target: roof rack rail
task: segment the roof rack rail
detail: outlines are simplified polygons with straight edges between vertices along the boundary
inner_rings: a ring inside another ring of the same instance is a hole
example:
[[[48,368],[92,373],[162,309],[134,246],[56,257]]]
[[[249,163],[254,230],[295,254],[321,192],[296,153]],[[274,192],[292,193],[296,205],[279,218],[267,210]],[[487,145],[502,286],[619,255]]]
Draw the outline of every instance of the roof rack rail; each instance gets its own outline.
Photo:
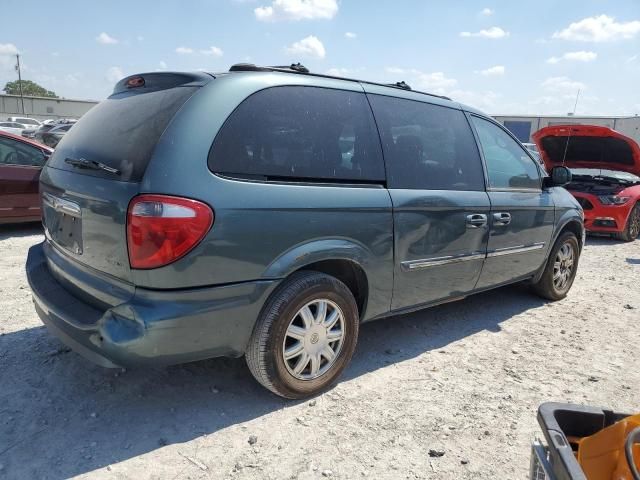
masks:
[[[396,83],[385,84],[388,86],[399,88],[407,90],[412,90],[410,86],[404,81],[394,82]]]
[[[299,73],[310,73],[310,70],[299,62],[297,63],[293,63],[288,66],[275,66],[269,68],[280,70],[292,70]]]
[[[446,96],[421,91],[412,89],[405,81],[401,81],[393,83],[381,83],[338,76],[327,74],[317,73],[313,73],[305,66],[299,63],[293,63],[287,66],[259,66],[249,63],[240,63],[232,65],[229,70],[231,72],[271,72],[294,73],[314,76],[318,77],[336,79],[382,86],[410,91],[417,93],[439,98],[451,101],[452,99]]]
[[[231,66],[229,69],[230,72],[254,71],[271,71],[271,68],[261,67],[254,64],[248,63],[239,63]]]

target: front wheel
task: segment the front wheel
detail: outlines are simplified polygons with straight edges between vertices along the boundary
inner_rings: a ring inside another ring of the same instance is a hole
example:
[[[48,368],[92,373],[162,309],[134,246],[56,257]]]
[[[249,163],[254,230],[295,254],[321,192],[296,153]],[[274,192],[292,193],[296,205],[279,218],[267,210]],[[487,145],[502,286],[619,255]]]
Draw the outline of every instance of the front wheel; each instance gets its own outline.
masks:
[[[636,204],[632,210],[630,214],[625,228],[622,232],[615,234],[615,237],[620,240],[627,242],[631,242],[637,239],[640,234],[640,204]]]
[[[574,281],[577,270],[580,251],[577,238],[573,232],[564,232],[557,240],[549,255],[545,269],[539,281],[533,285],[533,289],[539,296],[554,301],[562,299],[567,295]]]
[[[254,377],[265,387],[280,396],[294,399],[312,396],[326,389],[337,379],[349,362],[355,349],[358,334],[359,320],[358,308],[351,292],[344,283],[328,275],[310,271],[295,273],[279,287],[264,306],[253,332],[246,354],[246,361]]]

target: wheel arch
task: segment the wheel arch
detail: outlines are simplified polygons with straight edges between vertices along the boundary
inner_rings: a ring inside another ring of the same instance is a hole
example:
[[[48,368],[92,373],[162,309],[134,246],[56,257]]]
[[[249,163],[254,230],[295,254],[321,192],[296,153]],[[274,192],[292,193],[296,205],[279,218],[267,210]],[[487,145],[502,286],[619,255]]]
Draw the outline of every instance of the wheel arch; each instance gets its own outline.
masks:
[[[269,265],[265,272],[265,277],[276,278],[286,278],[299,271],[314,271],[333,276],[344,283],[349,289],[355,298],[361,320],[365,318],[371,289],[371,274],[367,272],[367,266],[375,260],[375,255],[363,245],[344,239],[326,239],[303,244],[295,247],[286,252]]]

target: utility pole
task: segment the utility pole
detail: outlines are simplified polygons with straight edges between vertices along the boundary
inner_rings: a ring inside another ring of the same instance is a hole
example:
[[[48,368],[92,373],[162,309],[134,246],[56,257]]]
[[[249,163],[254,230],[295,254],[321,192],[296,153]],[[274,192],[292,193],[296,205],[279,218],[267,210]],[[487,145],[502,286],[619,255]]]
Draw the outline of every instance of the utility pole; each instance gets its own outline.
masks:
[[[20,60],[20,55],[16,54],[17,63],[15,68],[18,73],[19,83],[19,88],[21,100],[22,110],[22,114],[25,115],[24,102],[23,89],[21,77]]]

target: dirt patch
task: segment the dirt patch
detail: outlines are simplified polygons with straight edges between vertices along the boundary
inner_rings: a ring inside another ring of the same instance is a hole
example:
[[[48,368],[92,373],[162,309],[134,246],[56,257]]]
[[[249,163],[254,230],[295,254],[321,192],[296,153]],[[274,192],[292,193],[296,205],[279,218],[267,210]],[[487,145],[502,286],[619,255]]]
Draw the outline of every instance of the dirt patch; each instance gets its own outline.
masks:
[[[640,244],[589,238],[570,297],[557,303],[546,303],[520,286],[508,287],[422,312],[363,325],[356,354],[341,383],[331,391],[310,401],[290,402],[279,399],[257,385],[242,360],[218,359],[162,369],[107,370],[93,365],[65,347],[45,330],[34,311],[23,267],[28,247],[42,240],[42,232],[36,227],[2,228],[0,238],[0,478],[190,478],[194,479],[449,478],[527,478],[530,442],[538,432],[535,409],[544,401],[566,401],[638,411],[640,380],[637,334],[640,323]]]

